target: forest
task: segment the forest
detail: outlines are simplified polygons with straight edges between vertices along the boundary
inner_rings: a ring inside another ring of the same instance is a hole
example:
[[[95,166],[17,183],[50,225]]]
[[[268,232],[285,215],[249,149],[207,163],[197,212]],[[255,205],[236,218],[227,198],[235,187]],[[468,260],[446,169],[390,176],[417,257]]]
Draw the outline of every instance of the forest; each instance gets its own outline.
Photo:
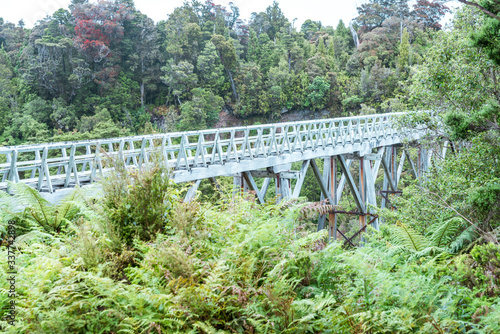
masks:
[[[359,15],[350,25],[340,21],[336,27],[324,26],[319,22],[306,20],[299,29],[284,14],[276,1],[261,13],[254,13],[248,22],[242,20],[235,5],[226,8],[211,1],[186,3],[169,14],[168,19],[155,24],[150,18],[135,9],[133,1],[122,0],[90,2],[83,0],[73,0],[68,9],[61,9],[37,23],[32,29],[25,29],[22,21],[17,24],[0,21],[0,69],[1,73],[0,120],[0,145],[16,145],[24,143],[102,138],[159,131],[191,130],[215,127],[222,109],[234,117],[234,122],[245,124],[279,121],[282,115],[294,110],[327,111],[330,117],[345,115],[403,110],[409,102],[403,89],[407,82],[411,66],[422,63],[426,51],[432,43],[433,33],[441,29],[440,20],[448,9],[440,3],[421,0],[411,7],[406,0],[373,2],[359,7]]]
[[[358,7],[356,18],[333,27],[308,19],[299,27],[283,13],[277,1],[249,18],[241,18],[236,4],[227,8],[213,2],[187,1],[157,24],[136,9],[132,0],[73,0],[68,8],[59,10],[29,28],[0,19],[0,146],[89,139],[284,121],[291,117],[336,117],[404,111],[432,110],[436,117],[414,116],[413,124],[427,127],[431,135],[420,143],[431,150],[438,140],[458,143],[446,159],[435,162],[424,178],[416,180],[402,174],[403,193],[391,198],[391,207],[379,210],[380,230],[368,227],[354,247],[328,239],[328,232],[317,228],[318,216],[325,212],[317,188],[306,180],[304,197],[281,201],[270,194],[262,206],[247,194],[233,193],[231,180],[222,180],[219,192],[205,184],[194,201],[183,202],[188,185],[172,183],[168,168],[153,161],[139,172],[112,160],[109,174],[90,187],[77,188],[58,203],[51,203],[24,183],[9,183],[9,191],[0,193],[0,331],[7,333],[474,333],[500,333],[500,2],[496,0],[462,0],[448,27],[441,26],[443,16],[450,11],[443,0],[368,0]],[[346,219],[339,229],[348,234],[358,221]],[[345,198],[341,204],[346,209],[353,205]]]

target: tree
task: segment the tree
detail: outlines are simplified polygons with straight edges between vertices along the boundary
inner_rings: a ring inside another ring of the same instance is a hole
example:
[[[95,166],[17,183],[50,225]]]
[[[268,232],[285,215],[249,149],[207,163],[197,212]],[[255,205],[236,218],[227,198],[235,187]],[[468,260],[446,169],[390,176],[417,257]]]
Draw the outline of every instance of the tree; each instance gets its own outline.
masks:
[[[305,20],[301,27],[300,31],[305,34],[306,39],[310,39],[316,32],[320,30],[321,26],[321,22],[317,21],[313,21],[309,19]]]
[[[225,91],[229,91],[229,84],[224,84],[227,82],[224,75],[224,67],[221,62],[214,44],[209,40],[197,60],[197,68],[199,75],[201,84],[205,87],[219,95],[225,95]]]
[[[319,38],[318,46],[317,50],[319,54],[324,55],[326,55],[326,49],[323,36]]]
[[[237,78],[240,89],[241,100],[236,105],[235,113],[236,115],[245,117],[250,115],[261,114],[266,114],[269,110],[267,103],[267,98],[263,83],[263,75],[258,65],[254,63],[245,63],[240,66]]]
[[[488,55],[490,59],[494,61],[498,65],[500,65],[500,34],[498,33],[500,30],[500,3],[497,1],[489,0],[480,1],[481,5],[475,4],[477,8],[478,8],[487,16],[484,23],[479,31],[474,32],[471,36],[473,42],[476,46],[484,49]],[[474,3],[470,3],[467,1],[461,1],[462,2],[474,6]]]
[[[117,2],[112,2],[103,0],[99,0],[96,4],[86,3],[76,4],[72,9],[72,13],[75,19],[75,36],[73,41],[85,58],[94,65],[94,69],[96,73],[96,83],[108,89],[116,80],[120,72],[119,67],[112,62],[118,63],[119,59],[119,54],[112,53],[118,50],[118,46],[123,38],[124,34],[123,22],[131,18],[130,16],[131,8]]]
[[[358,17],[355,19],[358,25],[362,28],[362,32],[366,32],[382,26],[382,23],[387,19],[393,16],[400,18],[403,18],[409,16],[409,11],[408,0],[370,0],[368,3],[364,4],[357,8],[358,12]]]
[[[177,62],[184,60],[193,63],[199,54],[201,45],[202,31],[200,26],[198,17],[193,8],[186,3],[183,6],[175,8],[173,13],[171,14],[166,22],[160,26],[162,31],[164,43],[163,47],[170,57],[171,57]]]
[[[435,30],[441,29],[441,25],[440,22],[444,15],[449,12],[449,8],[443,4],[443,1],[435,1],[421,0],[417,0],[416,4],[414,4],[412,14],[417,20],[423,23],[425,27]]]
[[[160,80],[159,75],[160,70],[159,61],[159,48],[158,35],[153,20],[140,12],[134,14],[134,18],[128,22],[127,26],[130,31],[126,37],[123,44],[127,44],[127,49],[124,53],[124,62],[129,66],[129,70],[133,72],[136,79],[140,84],[140,92],[141,106],[144,107],[147,95],[147,91],[155,91]]]
[[[500,109],[500,87],[497,82],[500,71],[500,66],[488,60],[487,49],[481,50],[472,46],[468,37],[482,27],[486,18],[469,8],[465,8],[458,13],[453,23],[455,27],[452,31],[440,34],[438,38],[428,53],[425,65],[420,67],[413,79],[410,89],[410,94],[415,100],[429,108],[447,110],[446,115],[443,116],[450,127],[451,134],[454,139],[474,137],[481,133],[498,135],[500,128],[498,120]],[[496,140],[492,140],[493,145],[499,145]]]
[[[407,29],[405,28],[403,32],[402,40],[399,46],[399,52],[397,65],[399,70],[406,73],[408,72],[408,66],[409,64],[410,52],[409,35]]]
[[[181,119],[179,125],[179,129],[182,131],[188,131],[205,129],[213,126],[217,122],[219,113],[224,103],[222,98],[209,91],[199,88],[195,88],[191,91],[192,99],[181,106]]]
[[[330,83],[327,82],[324,77],[319,76],[314,78],[313,82],[307,88],[308,92],[305,104],[306,107],[310,107],[314,110],[320,110],[325,108],[327,93],[330,88]]]
[[[172,93],[177,99],[180,105],[182,105],[180,98],[184,93],[188,92],[196,85],[197,81],[196,74],[193,73],[194,66],[190,63],[186,61],[182,61],[176,64],[171,59],[167,65],[161,68],[165,75],[162,79],[170,88]]]
[[[217,50],[220,60],[224,67],[228,75],[235,100],[239,102],[239,97],[236,88],[232,75],[231,71],[236,67],[237,61],[236,50],[235,52],[234,44],[226,40],[223,36],[219,35],[212,35],[211,41],[215,46]]]
[[[11,123],[12,113],[17,111],[18,108],[17,103],[17,88],[14,84],[13,79],[14,74],[8,62],[8,57],[5,50],[2,48],[0,48],[0,139],[3,133]]]
[[[274,41],[276,36],[283,28],[287,28],[290,24],[290,23],[281,10],[277,1],[273,1],[272,5],[268,6],[264,12],[256,13],[252,13],[252,17],[250,21],[249,27],[255,31],[259,37],[261,33],[266,33],[270,40]]]

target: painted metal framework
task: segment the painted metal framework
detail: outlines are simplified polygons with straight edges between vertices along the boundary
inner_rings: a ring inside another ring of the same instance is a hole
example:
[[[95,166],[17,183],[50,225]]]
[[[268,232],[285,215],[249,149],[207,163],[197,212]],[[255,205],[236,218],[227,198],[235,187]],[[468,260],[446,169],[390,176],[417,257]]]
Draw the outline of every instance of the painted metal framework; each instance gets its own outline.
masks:
[[[411,173],[418,179],[430,166],[431,152],[419,148],[416,164],[403,147],[403,141],[418,142],[426,132],[424,128],[404,127],[399,120],[405,113],[384,114],[250,126],[84,141],[4,147],[0,147],[0,190],[8,190],[8,181],[25,183],[43,192],[53,192],[57,189],[71,187],[95,181],[107,171],[106,160],[119,159],[127,166],[140,168],[158,156],[172,171],[173,180],[178,183],[189,182],[193,183],[186,196],[185,201],[193,200],[202,179],[209,179],[217,186],[216,176],[233,176],[235,189],[252,190],[262,204],[272,181],[280,198],[299,198],[308,168],[313,171],[322,195],[331,204],[338,205],[346,184],[357,206],[361,230],[366,226],[366,216],[375,216],[374,207],[386,207],[389,192],[398,192],[398,185],[406,161]],[[320,217],[318,228],[325,227],[327,218],[330,237],[334,238],[337,234],[337,212],[332,212],[327,216]],[[384,174],[381,203],[377,206],[376,181],[381,166]],[[350,171],[355,164],[359,169],[357,182]],[[300,170],[291,170],[294,162],[302,162]],[[323,172],[317,164],[317,159],[323,159]],[[257,186],[256,178],[265,178],[261,186]],[[373,226],[378,229],[378,221],[372,219]],[[447,145],[443,149],[443,156]]]
[[[4,147],[0,147],[0,177],[0,189],[7,189],[7,180],[14,182],[23,182],[35,187],[40,191],[52,192],[57,188],[79,185],[83,182],[93,181],[102,174],[105,167],[103,161],[109,158],[118,158],[123,160],[126,165],[134,165],[139,168],[150,160],[153,154],[160,152],[166,164],[173,169],[175,182],[185,182],[252,171],[327,156],[358,152],[362,155],[370,153],[372,148],[400,144],[403,137],[418,140],[422,132],[413,128],[398,128],[396,120],[402,113],[375,115],[262,125],[184,132],[96,140]]]

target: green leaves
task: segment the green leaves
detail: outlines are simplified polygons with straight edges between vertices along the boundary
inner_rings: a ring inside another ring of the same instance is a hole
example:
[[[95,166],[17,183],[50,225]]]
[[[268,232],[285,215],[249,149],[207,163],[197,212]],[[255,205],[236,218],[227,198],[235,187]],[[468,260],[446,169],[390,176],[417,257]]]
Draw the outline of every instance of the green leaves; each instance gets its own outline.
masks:
[[[326,94],[330,88],[330,84],[322,77],[319,76],[314,78],[313,82],[309,85],[307,89],[309,93],[306,98],[305,105],[306,107],[310,107],[314,110],[322,110],[325,106],[326,98]]]

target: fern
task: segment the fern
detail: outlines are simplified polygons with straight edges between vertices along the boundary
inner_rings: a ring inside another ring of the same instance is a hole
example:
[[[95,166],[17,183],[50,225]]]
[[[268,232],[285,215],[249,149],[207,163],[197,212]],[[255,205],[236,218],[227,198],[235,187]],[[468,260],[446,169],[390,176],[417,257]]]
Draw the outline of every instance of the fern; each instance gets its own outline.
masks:
[[[429,238],[430,244],[435,247],[444,247],[448,245],[452,240],[453,236],[455,236],[460,230],[463,224],[463,220],[458,217],[453,217],[441,223],[437,223],[431,226],[430,230],[431,234]]]
[[[469,226],[469,227],[462,231],[450,244],[448,248],[451,253],[456,253],[462,249],[463,249],[465,245],[469,244],[477,238],[477,234],[476,230],[473,226]]]
[[[428,247],[429,246],[429,242],[424,236],[407,225],[398,221],[394,227],[391,232],[391,241],[394,245],[399,246],[414,252],[419,252]]]
[[[0,199],[0,203],[5,204],[5,209],[2,204],[2,215],[5,217],[16,217],[23,221],[27,221],[33,224],[31,230],[39,230],[45,233],[56,234],[61,232],[70,225],[72,220],[83,214],[93,215],[91,211],[83,203],[81,195],[77,189],[63,199],[59,204],[55,205],[51,203],[42,197],[37,190],[22,183],[13,183],[9,182],[9,186],[14,196],[4,195]]]
[[[308,203],[304,206],[301,208],[300,213],[302,218],[305,219],[310,219],[316,215],[318,214],[323,215],[335,210],[343,210],[342,206],[336,205],[326,204],[326,199],[325,201]]]

